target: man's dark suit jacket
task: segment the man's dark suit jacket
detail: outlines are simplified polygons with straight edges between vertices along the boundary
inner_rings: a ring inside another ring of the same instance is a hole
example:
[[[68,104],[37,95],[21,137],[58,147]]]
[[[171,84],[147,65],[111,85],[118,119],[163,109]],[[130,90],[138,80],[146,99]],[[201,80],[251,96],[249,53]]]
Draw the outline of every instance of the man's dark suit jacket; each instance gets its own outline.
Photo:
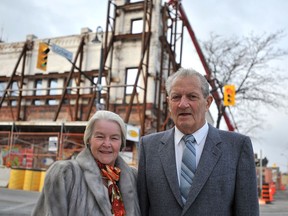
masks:
[[[177,175],[175,157],[174,134],[175,128],[162,132],[148,135],[141,138],[138,177],[138,194],[142,216],[207,216],[228,216],[232,215],[251,216],[259,216],[259,208],[257,192],[257,181],[253,150],[251,141],[249,137],[234,132],[222,131],[215,128],[210,125],[204,148],[193,181],[186,204],[182,204]]]

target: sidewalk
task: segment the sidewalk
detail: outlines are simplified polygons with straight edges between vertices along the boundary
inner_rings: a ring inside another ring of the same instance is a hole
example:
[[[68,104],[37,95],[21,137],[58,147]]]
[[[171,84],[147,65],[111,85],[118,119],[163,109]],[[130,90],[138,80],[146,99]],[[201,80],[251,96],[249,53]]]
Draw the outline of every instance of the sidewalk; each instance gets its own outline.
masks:
[[[30,216],[38,198],[39,198],[40,194],[40,192],[31,191],[17,190],[13,190],[5,188],[0,188],[0,215],[3,216]]]
[[[287,189],[284,191],[277,191],[274,196],[274,200],[271,203],[267,204],[260,205],[260,216],[288,216],[288,191]]]
[[[27,191],[19,190],[10,190],[6,188],[0,188],[0,216],[27,216],[31,214],[32,210],[36,203],[36,202],[40,195],[40,192]],[[288,190],[284,191],[277,191],[274,197],[274,201],[269,204],[260,205],[260,216],[288,216]]]

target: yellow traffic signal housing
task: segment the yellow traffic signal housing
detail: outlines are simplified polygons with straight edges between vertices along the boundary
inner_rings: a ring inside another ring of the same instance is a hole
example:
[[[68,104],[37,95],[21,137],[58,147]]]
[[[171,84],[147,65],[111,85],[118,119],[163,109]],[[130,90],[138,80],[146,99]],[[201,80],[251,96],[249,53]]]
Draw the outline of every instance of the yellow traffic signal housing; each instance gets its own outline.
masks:
[[[41,42],[40,41],[38,51],[37,64],[37,68],[41,70],[46,71],[48,58],[48,54],[50,50],[49,47],[49,45],[45,43]]]
[[[224,88],[224,106],[234,106],[235,104],[235,94],[236,94],[235,90],[235,86],[233,85],[225,85]]]

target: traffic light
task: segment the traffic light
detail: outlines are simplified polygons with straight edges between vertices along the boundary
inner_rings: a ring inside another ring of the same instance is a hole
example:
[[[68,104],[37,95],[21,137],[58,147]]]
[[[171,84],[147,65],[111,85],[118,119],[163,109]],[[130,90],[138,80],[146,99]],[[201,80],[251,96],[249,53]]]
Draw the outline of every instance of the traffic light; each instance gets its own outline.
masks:
[[[50,46],[46,43],[40,42],[39,45],[38,51],[37,64],[37,68],[41,70],[46,71],[47,64],[48,58],[48,54],[50,50],[49,47]]]
[[[224,106],[234,106],[235,104],[235,86],[233,85],[225,85],[224,88]]]

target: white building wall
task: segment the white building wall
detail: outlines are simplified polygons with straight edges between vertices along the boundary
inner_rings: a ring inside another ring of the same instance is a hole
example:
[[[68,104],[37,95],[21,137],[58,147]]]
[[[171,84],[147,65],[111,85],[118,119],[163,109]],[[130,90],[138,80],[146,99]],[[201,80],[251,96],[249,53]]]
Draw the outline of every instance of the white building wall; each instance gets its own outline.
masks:
[[[87,34],[86,40],[86,44],[84,48],[85,52],[82,71],[89,71],[96,68],[99,69],[99,64],[101,43],[92,43],[91,40],[95,37],[95,33],[91,32],[83,32],[82,34],[76,35],[66,36],[54,38],[41,39],[33,38],[34,45],[32,50],[27,54],[25,73],[26,75],[30,75],[40,73],[60,72],[65,72],[70,71],[72,65],[63,57],[57,54],[52,52],[51,49],[48,55],[47,71],[43,71],[36,68],[37,57],[38,53],[38,48],[39,42],[48,42],[49,39],[51,44],[55,44],[73,53],[73,59],[75,56],[83,34]],[[21,52],[23,48],[25,42],[18,42],[16,43],[4,43],[0,44],[0,75],[6,75],[12,73]],[[19,66],[17,71],[19,71],[21,67]],[[88,28],[83,28],[86,30]]]
[[[83,35],[86,35],[84,50],[84,56],[82,64],[82,71],[98,70],[100,65],[100,55],[101,43],[91,43],[95,36],[94,32],[87,28],[82,28],[80,34],[53,38],[39,39],[33,35],[28,35],[26,40],[32,40],[34,44],[33,49],[28,52],[26,60],[25,75],[54,73],[56,72],[60,73],[69,72],[72,66],[65,58],[51,51],[48,56],[47,71],[43,71],[36,68],[39,42],[48,42],[52,45],[55,44],[73,53],[73,61],[75,56]],[[125,83],[125,74],[127,68],[138,68],[141,56],[141,40],[132,40],[123,42],[119,41],[114,44],[114,48],[113,59],[111,67],[111,79],[118,82],[112,82],[111,86],[121,85],[122,87]],[[148,70],[151,76],[148,81],[147,96],[147,103],[154,103],[155,88],[154,79],[157,72],[160,73],[160,55],[161,45],[159,41],[159,37],[162,33],[161,15],[160,11],[161,5],[161,0],[155,2],[153,8],[152,27],[151,32],[152,32],[149,62],[149,66]],[[12,43],[0,44],[0,76],[10,76],[12,73],[24,45],[24,41],[19,43]],[[116,20],[116,27],[115,31],[116,35],[123,34],[131,34],[131,20],[136,19],[143,18],[143,10],[134,12],[120,13]],[[123,103],[124,87],[120,88],[110,88],[110,100],[112,103],[116,102]],[[89,80],[86,79],[81,85],[84,87],[89,87],[93,85]],[[63,80],[57,83],[59,88],[58,92],[60,95],[64,84]],[[143,90],[139,90],[138,101],[143,103]],[[139,85],[144,89],[143,75],[141,74],[139,78]],[[48,89],[48,82],[43,80],[42,87]],[[126,1],[116,0],[115,3],[122,6]],[[34,83],[27,83],[28,89],[34,89]],[[22,95],[32,95],[34,91],[25,91]],[[86,93],[91,92],[89,88],[85,89],[81,89],[81,93]],[[20,63],[17,70],[19,74],[22,67]],[[109,66],[110,60],[109,57],[106,62],[106,66]],[[75,65],[79,66],[78,61]],[[76,85],[73,80],[73,85]],[[105,36],[104,34],[103,41]]]
[[[27,75],[43,74],[44,75],[50,73],[61,73],[68,72],[72,69],[72,64],[65,58],[53,52],[50,46],[50,51],[48,54],[47,71],[43,71],[37,68],[36,67],[38,51],[39,42],[46,42],[50,41],[50,45],[54,44],[63,48],[73,53],[73,62],[83,35],[87,35],[85,39],[84,54],[82,65],[82,71],[98,70],[100,63],[100,55],[101,43],[96,44],[91,42],[95,36],[95,33],[91,32],[88,28],[84,28],[81,30],[82,34],[45,39],[37,39],[37,37],[30,35],[27,36],[27,40],[33,41],[33,46],[32,50],[27,52],[25,66],[25,70],[24,74]],[[0,76],[4,76],[11,77],[17,62],[23,49],[25,42],[18,42],[16,43],[4,43],[0,44]],[[18,66],[17,70],[16,75],[21,75],[22,65],[23,61],[23,57]],[[64,80],[59,80],[57,84],[59,88],[58,93],[61,94],[61,88],[63,88]],[[26,83],[26,89],[34,89],[34,83]],[[48,82],[43,80],[42,85],[43,89],[48,88]],[[23,91],[23,95],[32,95],[34,91]],[[85,79],[85,83],[81,84],[84,85],[91,86],[90,81]],[[76,66],[79,67],[79,62],[80,61],[76,62]],[[83,91],[89,92],[89,89],[82,90]],[[74,71],[78,71],[75,67]],[[43,93],[47,90],[43,90]]]
[[[150,42],[149,65],[148,71],[150,75],[148,79],[147,98],[147,103],[155,103],[155,79],[156,73],[160,71],[160,56],[161,44],[158,37],[162,34],[162,26],[161,21],[162,19],[160,11],[161,7],[161,0],[153,1],[154,4],[153,7],[151,27],[151,32],[152,34]],[[112,70],[112,76],[117,78],[120,82],[124,84],[125,80],[125,72],[127,68],[135,67],[137,68],[141,59],[141,51],[142,47],[141,40],[136,40],[134,41],[124,41],[126,43],[118,42],[113,46],[115,47],[114,54]],[[139,10],[138,11],[128,12],[120,12],[117,19],[116,26],[115,30],[116,34],[131,34],[131,20],[142,19],[143,21],[143,11]],[[120,101],[119,98],[124,95],[123,90],[114,89],[112,95],[114,95],[113,101],[114,100]],[[143,90],[138,90],[138,99],[140,103],[143,102],[144,93]],[[143,75],[141,73],[138,84],[144,89],[144,84]],[[114,4],[122,5],[126,2],[122,0],[116,0]],[[148,30],[148,26],[146,24],[146,31]]]
[[[25,75],[44,74],[56,72],[59,73],[69,72],[73,66],[63,57],[50,51],[48,58],[47,71],[42,71],[36,68],[39,42],[46,42],[50,41],[50,44],[55,44],[73,53],[73,61],[82,38],[85,34],[85,40],[84,53],[82,65],[82,71],[87,71],[98,70],[100,65],[101,43],[91,43],[95,37],[96,33],[87,28],[82,28],[78,35],[72,35],[53,38],[39,39],[33,35],[27,35],[27,40],[33,41],[34,45],[32,50],[27,53]],[[127,68],[138,68],[141,56],[141,46],[143,41],[139,40],[121,41],[114,42],[113,60],[109,55],[105,65],[111,69],[111,87],[116,86],[120,87],[110,88],[110,103],[117,103],[122,104],[124,94],[125,74]],[[157,97],[159,89],[155,89],[155,76],[160,73],[161,45],[159,38],[162,34],[162,15],[160,12],[162,5],[162,0],[157,0],[153,2],[153,13],[151,31],[149,66],[148,71],[150,75],[148,79],[147,96],[147,103],[158,103]],[[25,42],[19,42],[15,43],[0,43],[0,76],[11,76],[23,47]],[[139,10],[137,11],[124,13],[124,10],[118,14],[115,31],[115,35],[127,34],[131,34],[131,20],[143,18],[143,11]],[[81,93],[88,93],[92,90],[88,88],[94,85],[89,80],[83,78]],[[42,87],[42,93],[45,95],[48,87],[48,81],[43,80]],[[57,84],[58,89],[60,95],[64,84],[64,80],[59,80]],[[144,91],[140,90],[137,100],[141,103],[143,100]],[[144,89],[143,76],[141,73],[139,80],[139,85]],[[26,83],[25,88],[30,89],[34,89],[34,83]],[[123,0],[115,0],[116,5],[122,5],[127,1]],[[22,67],[22,61],[17,68],[17,75],[20,75]],[[33,95],[33,90],[28,91],[24,91],[22,95]],[[167,73],[163,73],[162,79],[166,80]],[[76,86],[74,79],[71,86]],[[79,67],[79,61],[75,64]],[[102,40],[106,37],[104,33]],[[163,95],[164,100],[167,98]],[[156,93],[156,102],[155,100]]]

